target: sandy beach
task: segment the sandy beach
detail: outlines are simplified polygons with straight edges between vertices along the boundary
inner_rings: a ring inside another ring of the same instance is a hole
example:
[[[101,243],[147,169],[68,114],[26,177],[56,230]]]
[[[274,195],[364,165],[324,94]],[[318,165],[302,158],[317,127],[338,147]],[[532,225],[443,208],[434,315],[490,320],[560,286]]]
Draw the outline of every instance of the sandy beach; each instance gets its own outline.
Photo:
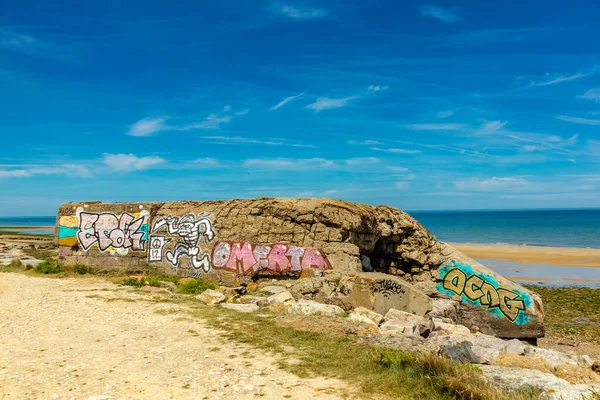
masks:
[[[600,249],[577,248],[561,247],[544,247],[488,244],[452,243],[450,244],[472,258],[488,260],[505,261],[521,263],[536,264],[579,267],[591,267],[596,268],[600,267]]]

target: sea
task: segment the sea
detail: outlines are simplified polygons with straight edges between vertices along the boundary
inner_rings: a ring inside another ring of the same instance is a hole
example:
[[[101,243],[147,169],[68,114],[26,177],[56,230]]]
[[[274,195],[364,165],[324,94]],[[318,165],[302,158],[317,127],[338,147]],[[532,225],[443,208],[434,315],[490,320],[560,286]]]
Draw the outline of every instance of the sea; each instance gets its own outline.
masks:
[[[440,240],[453,243],[474,243],[569,247],[594,248],[600,248],[600,209],[579,209],[575,210],[528,210],[494,211],[419,211],[408,212]]]
[[[600,248],[600,209],[578,209],[576,210],[521,210],[499,211],[419,211],[408,212],[440,240],[453,243],[509,244],[513,245]],[[496,271],[517,281],[525,283],[533,283],[531,279],[540,280],[537,284],[546,285],[579,285],[600,288],[600,268],[570,267],[549,265],[514,263],[504,261],[478,260]],[[43,216],[39,217],[0,217],[0,230],[52,235],[56,220],[56,216]],[[19,230],[26,227],[47,227],[40,230]]]
[[[439,239],[446,242],[457,243],[511,244],[518,245],[593,248],[600,248],[600,209],[578,209],[576,210],[521,210],[499,211],[415,211],[409,213]],[[0,227],[33,227],[37,226],[52,227],[56,224],[56,216],[38,216],[34,217],[0,217]],[[50,235],[54,232],[45,231]],[[9,229],[14,231],[19,229]]]

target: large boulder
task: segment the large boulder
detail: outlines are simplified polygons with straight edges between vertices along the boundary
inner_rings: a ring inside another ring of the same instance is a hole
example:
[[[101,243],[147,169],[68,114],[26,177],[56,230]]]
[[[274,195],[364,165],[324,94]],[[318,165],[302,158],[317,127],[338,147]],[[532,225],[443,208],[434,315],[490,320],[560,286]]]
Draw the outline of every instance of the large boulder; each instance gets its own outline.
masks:
[[[455,302],[455,314],[452,303],[435,304],[432,310],[434,316],[447,317],[474,330],[502,337],[535,338],[543,336],[543,308],[539,296],[492,271],[448,245],[439,241],[412,217],[398,209],[386,206],[373,206],[329,199],[256,198],[246,200],[115,203],[93,202],[61,205],[58,212],[56,235],[61,260],[67,265],[86,264],[100,270],[119,270],[123,272],[154,273],[207,278],[226,286],[239,287],[261,278],[308,278],[301,287],[289,290],[297,298],[307,298],[338,305],[347,310],[358,304],[383,314],[391,307],[423,315],[432,307],[424,297]],[[386,275],[376,277],[363,276],[363,271]],[[346,277],[356,276],[358,280],[352,285]]]

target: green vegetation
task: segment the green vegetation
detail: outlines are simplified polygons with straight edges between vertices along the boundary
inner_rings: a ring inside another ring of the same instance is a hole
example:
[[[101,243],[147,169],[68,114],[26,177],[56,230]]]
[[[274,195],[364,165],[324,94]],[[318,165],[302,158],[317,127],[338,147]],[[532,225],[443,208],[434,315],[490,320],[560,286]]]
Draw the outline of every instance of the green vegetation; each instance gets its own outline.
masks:
[[[76,264],[76,265],[72,267],[73,272],[80,275],[91,274],[95,274],[96,270],[92,267],[80,264]]]
[[[15,258],[9,264],[5,265],[0,265],[0,272],[19,272],[23,271],[27,268],[26,267],[20,260]]]
[[[277,316],[266,311],[256,315],[238,313],[220,308],[204,306],[193,303],[193,314],[201,318],[211,326],[222,331],[224,338],[251,345],[257,348],[282,354],[280,367],[303,378],[308,378],[321,376],[340,379],[349,383],[357,391],[347,396],[352,398],[421,399],[510,400],[543,399],[535,389],[517,393],[503,393],[485,381],[479,368],[469,365],[457,364],[428,353],[411,353],[399,350],[386,350],[361,343],[350,337],[335,337],[330,334],[307,331],[279,325]]]
[[[56,256],[56,250],[38,249],[32,248],[28,248],[30,249],[22,249],[23,253],[30,257],[41,260],[45,260]]]
[[[45,274],[56,274],[64,272],[64,266],[60,263],[54,259],[48,258],[35,266],[34,270],[38,273]]]
[[[583,342],[600,343],[600,337],[600,289],[595,289],[580,287],[561,287],[557,288],[534,286],[527,286],[542,297],[545,315],[546,336],[551,339],[565,339],[577,342]]]
[[[176,293],[189,294],[199,294],[203,292],[208,289],[215,289],[219,286],[210,281],[201,279],[196,279],[187,281],[177,287]]]
[[[64,266],[60,263],[55,260],[48,258],[35,266],[34,270],[39,273],[44,274],[56,274],[64,272]]]
[[[121,283],[122,285],[129,286],[133,286],[139,288],[146,286],[160,287],[160,281],[176,283],[182,278],[178,276],[132,276],[124,279]]]

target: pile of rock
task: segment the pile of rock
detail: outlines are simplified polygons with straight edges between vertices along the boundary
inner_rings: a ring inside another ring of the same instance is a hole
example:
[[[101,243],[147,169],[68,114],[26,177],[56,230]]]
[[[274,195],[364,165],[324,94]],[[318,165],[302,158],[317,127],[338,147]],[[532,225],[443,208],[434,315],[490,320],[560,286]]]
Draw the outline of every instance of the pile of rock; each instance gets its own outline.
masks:
[[[552,349],[543,349],[517,339],[507,340],[485,334],[456,323],[456,305],[450,300],[433,300],[424,307],[416,307],[409,304],[399,304],[408,308],[412,307],[422,312],[418,314],[389,307],[384,314],[375,311],[371,307],[357,306],[350,309],[305,298],[307,293],[323,294],[322,288],[330,286],[330,294],[339,293],[340,282],[336,285],[331,285],[331,276],[318,281],[315,277],[293,281],[269,281],[251,285],[249,294],[247,285],[238,289],[224,288],[206,291],[196,298],[208,305],[219,304],[223,307],[240,312],[253,312],[265,307],[279,314],[291,315],[344,317],[361,327],[362,340],[384,346],[400,347],[406,350],[430,351],[458,362],[478,364],[491,382],[503,388],[513,389],[525,386],[535,386],[547,393],[550,398],[578,399],[600,389],[600,376],[593,371],[593,360],[587,356],[569,355]]]

